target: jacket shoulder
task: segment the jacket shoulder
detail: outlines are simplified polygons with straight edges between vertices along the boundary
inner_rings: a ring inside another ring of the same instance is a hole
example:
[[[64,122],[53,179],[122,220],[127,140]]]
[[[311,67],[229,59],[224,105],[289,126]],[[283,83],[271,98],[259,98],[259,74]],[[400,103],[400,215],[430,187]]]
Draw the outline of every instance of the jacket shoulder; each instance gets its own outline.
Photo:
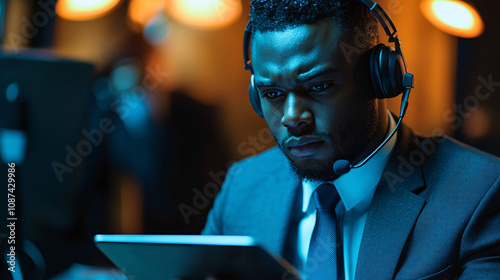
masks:
[[[500,174],[500,158],[499,158],[480,150],[454,139],[446,137],[442,137],[438,138],[428,138],[439,143],[436,150],[435,155],[430,157],[431,160],[434,166],[439,167],[440,171],[445,173],[452,172],[455,176],[472,177],[476,178],[481,176],[484,177],[497,178]]]
[[[455,196],[458,193],[468,197],[466,198],[477,202],[493,187],[497,184],[500,176],[500,159],[494,156],[451,138],[447,137],[435,137],[433,138],[421,138],[420,147],[422,152],[428,157],[423,167],[423,172],[428,190],[437,194],[444,194],[443,198]],[[412,157],[410,153],[410,161]]]
[[[231,179],[237,179],[240,181],[249,181],[253,182],[257,180],[263,180],[274,174],[291,171],[287,159],[281,150],[277,147],[273,147],[259,154],[242,160],[233,164],[228,172],[228,177]]]
[[[209,215],[203,234],[222,234],[247,232],[252,232],[249,225],[258,224],[259,219],[264,218],[263,214],[272,210],[263,210],[263,207],[276,200],[282,200],[283,194],[288,192],[292,193],[298,182],[290,168],[287,159],[279,148],[275,147],[259,154],[235,163],[229,169],[220,192],[216,198],[214,205]]]

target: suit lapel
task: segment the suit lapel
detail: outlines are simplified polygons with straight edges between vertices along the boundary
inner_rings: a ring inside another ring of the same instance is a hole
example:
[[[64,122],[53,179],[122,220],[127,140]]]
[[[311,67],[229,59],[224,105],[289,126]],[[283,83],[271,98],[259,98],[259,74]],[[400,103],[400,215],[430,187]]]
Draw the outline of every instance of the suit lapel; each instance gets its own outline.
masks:
[[[365,225],[358,258],[355,279],[392,279],[402,251],[406,241],[425,203],[425,199],[414,193],[417,189],[421,189],[425,184],[420,166],[410,164],[409,157],[412,151],[420,150],[415,137],[409,128],[402,126],[398,135],[398,143],[380,181],[372,202]]]

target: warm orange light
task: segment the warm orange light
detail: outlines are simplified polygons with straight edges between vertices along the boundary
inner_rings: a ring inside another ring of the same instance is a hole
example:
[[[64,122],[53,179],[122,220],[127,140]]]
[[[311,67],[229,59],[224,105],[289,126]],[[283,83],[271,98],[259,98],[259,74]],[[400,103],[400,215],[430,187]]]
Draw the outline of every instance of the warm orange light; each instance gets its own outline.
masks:
[[[135,24],[143,27],[148,21],[159,13],[164,11],[165,5],[166,0],[131,0],[129,5],[128,12],[129,19]]]
[[[110,12],[119,5],[122,0],[57,0],[56,11],[57,15],[65,19],[75,21],[85,21],[95,19],[104,15]]]
[[[238,19],[242,12],[242,5],[240,0],[172,0],[167,2],[167,12],[172,18],[189,25],[205,29],[214,29],[223,27],[229,25]]]
[[[484,24],[478,12],[470,5],[463,1],[447,0],[422,0],[420,7],[425,17],[435,26],[439,29],[445,32],[458,37],[470,38],[479,36],[484,31]]]

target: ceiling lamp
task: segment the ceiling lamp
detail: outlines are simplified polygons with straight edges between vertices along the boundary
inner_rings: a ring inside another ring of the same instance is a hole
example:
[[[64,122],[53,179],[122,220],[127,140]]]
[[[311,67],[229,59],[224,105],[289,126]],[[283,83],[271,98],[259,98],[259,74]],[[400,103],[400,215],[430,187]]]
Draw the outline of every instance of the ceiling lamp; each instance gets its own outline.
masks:
[[[242,4],[240,0],[172,0],[167,2],[167,12],[169,16],[185,24],[204,29],[215,29],[224,27],[229,25],[238,19],[242,12]]]
[[[479,36],[484,31],[484,24],[479,14],[476,9],[464,1],[446,0],[422,0],[420,7],[425,17],[437,28],[445,32],[458,37],[471,38]]]
[[[56,12],[58,16],[65,19],[75,21],[86,21],[95,19],[105,15],[115,9],[119,5],[122,0],[58,0],[56,6]]]

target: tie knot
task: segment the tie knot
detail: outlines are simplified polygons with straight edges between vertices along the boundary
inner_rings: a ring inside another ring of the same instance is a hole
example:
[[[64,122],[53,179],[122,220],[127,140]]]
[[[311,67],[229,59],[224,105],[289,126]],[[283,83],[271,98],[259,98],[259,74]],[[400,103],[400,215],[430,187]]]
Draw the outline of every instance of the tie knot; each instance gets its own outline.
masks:
[[[339,201],[340,197],[335,187],[331,184],[321,184],[314,192],[314,197],[316,204],[317,209],[321,209],[323,208],[330,209],[334,209],[334,208]]]

